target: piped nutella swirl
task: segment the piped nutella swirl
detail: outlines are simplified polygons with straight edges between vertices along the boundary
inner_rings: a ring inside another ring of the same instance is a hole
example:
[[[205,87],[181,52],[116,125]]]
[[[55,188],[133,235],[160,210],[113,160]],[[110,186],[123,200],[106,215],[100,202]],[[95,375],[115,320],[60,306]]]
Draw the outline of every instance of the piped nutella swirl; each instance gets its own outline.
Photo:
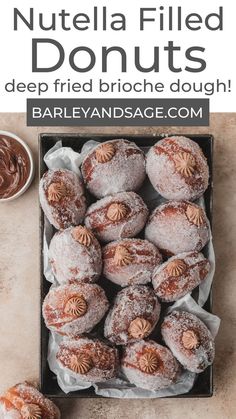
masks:
[[[19,191],[20,191],[27,181],[30,173],[30,160],[26,150],[18,141],[10,137],[1,135],[0,138],[0,199],[4,198],[8,198],[14,195]]]

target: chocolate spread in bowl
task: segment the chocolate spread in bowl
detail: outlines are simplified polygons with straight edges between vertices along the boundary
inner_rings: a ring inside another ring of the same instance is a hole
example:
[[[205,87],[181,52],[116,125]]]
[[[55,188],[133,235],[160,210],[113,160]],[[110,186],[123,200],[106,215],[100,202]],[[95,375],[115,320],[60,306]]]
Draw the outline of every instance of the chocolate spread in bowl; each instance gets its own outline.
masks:
[[[29,157],[27,152],[23,145],[13,138],[4,135],[0,135],[0,199],[4,198],[8,198],[14,195],[23,188],[29,177],[30,171],[31,166]]]

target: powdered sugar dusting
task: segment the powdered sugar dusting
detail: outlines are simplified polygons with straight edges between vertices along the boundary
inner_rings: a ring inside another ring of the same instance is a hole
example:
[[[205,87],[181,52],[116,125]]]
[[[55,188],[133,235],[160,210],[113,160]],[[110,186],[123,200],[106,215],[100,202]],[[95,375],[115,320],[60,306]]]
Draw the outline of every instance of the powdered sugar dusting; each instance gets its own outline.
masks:
[[[159,319],[160,311],[161,307],[152,289],[146,286],[140,285],[134,285],[126,288],[119,292],[115,298],[114,305],[110,310],[105,321],[104,334],[110,341],[118,345],[125,344],[129,342],[133,342],[138,339],[132,338],[129,334],[128,330],[131,322],[138,317],[139,318],[143,318],[149,321],[152,325],[150,332],[154,329]]]
[[[60,345],[57,354],[57,359],[60,366],[64,369],[72,376],[80,380],[93,383],[106,381],[116,376],[118,368],[118,353],[116,349],[111,347],[96,339],[92,340],[85,337],[82,337],[77,339],[65,339]],[[84,353],[91,358],[93,367],[85,374],[76,373],[70,369],[71,356],[80,354]]]
[[[103,248],[103,270],[104,276],[113,282],[123,287],[130,285],[141,284],[145,284],[151,281],[151,276],[154,269],[157,266],[161,263],[162,259],[161,255],[157,248],[151,243],[146,240],[138,239],[123,239],[110,243]],[[115,251],[119,245],[124,246],[130,253],[132,260],[130,264],[123,266],[117,266],[114,260]]]
[[[131,383],[139,387],[150,390],[159,390],[163,388],[168,387],[176,381],[179,373],[179,365],[169,350],[153,341],[149,340],[146,341],[142,340],[141,341],[131,344],[126,347],[124,355],[121,362],[121,369]],[[140,357],[146,353],[153,353],[157,358],[159,366],[155,372],[151,373],[146,373],[140,370],[139,363]]]
[[[100,276],[102,269],[102,257],[100,244],[95,237],[94,237],[90,246],[88,247],[81,244],[73,238],[72,234],[73,230],[73,226],[67,229],[56,233],[52,239],[49,248],[49,258],[53,272],[60,284],[72,281],[95,282]]]
[[[174,311],[164,319],[161,328],[163,339],[174,355],[185,368],[193,372],[199,373],[212,364],[214,358],[215,350],[214,340],[210,332],[203,322],[196,316],[185,311]],[[199,344],[196,348],[186,349],[183,344],[182,339],[183,333],[187,331],[193,331],[198,338]]]
[[[8,400],[3,397],[0,397],[0,418],[3,419],[22,419],[22,417],[20,413]]]
[[[46,325],[50,330],[70,336],[76,336],[80,334],[90,332],[97,323],[102,319],[109,307],[109,304],[104,291],[101,287],[95,284],[68,284],[60,286],[56,288],[52,287],[45,299],[43,305],[43,314]],[[87,310],[85,314],[80,317],[73,316],[68,313],[65,313],[64,309],[67,301],[71,298],[76,296],[82,296],[86,302]]]
[[[75,173],[66,169],[52,169],[54,170],[49,170],[45,173],[40,181],[39,188],[40,203],[45,214],[52,225],[57,229],[64,229],[72,225],[80,224],[84,218],[86,210],[86,202],[84,194],[84,186],[79,176]],[[48,198],[48,189],[53,182],[61,182],[65,185],[67,192],[66,196],[62,198],[59,202],[50,202]]]
[[[172,302],[177,300],[193,290],[196,287],[204,280],[209,272],[210,268],[210,263],[201,253],[195,252],[186,252],[177,255],[171,258],[160,266],[156,268],[153,273],[152,280],[154,290],[157,296],[163,301],[168,302]],[[186,270],[181,274],[177,276],[174,276],[169,273],[167,268],[173,261],[177,261],[182,260],[186,266]]]
[[[7,415],[2,417],[12,419],[22,418],[22,415],[17,415],[16,411],[20,412],[21,408],[26,404],[35,404],[41,408],[42,414],[42,419],[60,419],[60,414],[59,410],[52,401],[46,398],[34,387],[27,383],[23,383],[11,388],[3,395],[3,400],[4,398],[15,406],[15,410],[7,409],[8,402],[5,402],[4,407],[2,402],[0,399],[0,408],[7,410]]]
[[[102,197],[123,191],[135,191],[140,188],[146,176],[145,167],[145,158],[144,154],[135,143],[123,139],[107,141],[107,142],[101,144],[112,144],[115,149],[115,153],[111,160],[104,163],[98,162],[96,158],[96,150],[100,145],[91,150],[85,159],[81,167],[82,173],[86,186],[90,192],[98,198]]]
[[[146,205],[140,196],[133,192],[122,192],[111,196],[103,198],[90,206],[87,211],[85,219],[85,223],[86,227],[90,228],[99,239],[105,242],[136,236],[143,228],[146,222],[148,215],[148,210]],[[125,218],[117,221],[108,220],[110,219],[106,216],[109,206],[114,203],[121,203],[126,205],[129,211]]]
[[[204,192],[207,189],[209,176],[209,170],[206,159],[199,145],[195,142],[185,137],[177,136],[163,139],[158,142],[152,147],[150,149],[147,155],[147,174],[153,186],[161,195],[167,199],[184,200],[194,200],[200,197]],[[178,171],[174,160],[176,156],[181,156],[181,153],[185,153],[191,157],[195,163],[191,175],[187,176],[187,175]]]
[[[170,201],[157,207],[151,215],[146,226],[145,233],[145,237],[163,251],[170,255],[191,251],[201,251],[210,238],[210,233],[209,222],[204,211],[197,205],[186,201]],[[201,212],[203,219],[203,224],[199,226],[196,225],[187,218],[186,211],[189,205],[201,210]]]

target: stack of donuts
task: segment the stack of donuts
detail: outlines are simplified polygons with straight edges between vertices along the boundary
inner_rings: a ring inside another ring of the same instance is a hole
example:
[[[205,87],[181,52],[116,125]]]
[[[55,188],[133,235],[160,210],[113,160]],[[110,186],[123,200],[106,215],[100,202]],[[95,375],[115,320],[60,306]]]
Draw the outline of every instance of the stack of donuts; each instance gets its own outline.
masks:
[[[124,139],[110,140],[98,144],[88,152],[81,166],[81,176],[65,169],[47,170],[40,182],[40,202],[46,217],[56,230],[49,247],[49,259],[56,282],[45,297],[42,311],[46,326],[52,332],[62,336],[56,355],[58,367],[80,381],[95,383],[106,381],[122,373],[129,382],[140,388],[155,390],[166,388],[177,382],[183,370],[200,373],[213,363],[214,355],[214,340],[206,325],[195,315],[187,311],[175,310],[165,316],[166,307],[191,292],[206,279],[212,266],[201,251],[210,239],[210,225],[204,210],[195,202],[207,190],[209,179],[209,170],[206,158],[197,143],[183,136],[164,138],[151,147],[146,155],[136,144]],[[149,182],[165,202],[150,212],[139,192],[144,182]],[[112,288],[113,292],[106,292]]]

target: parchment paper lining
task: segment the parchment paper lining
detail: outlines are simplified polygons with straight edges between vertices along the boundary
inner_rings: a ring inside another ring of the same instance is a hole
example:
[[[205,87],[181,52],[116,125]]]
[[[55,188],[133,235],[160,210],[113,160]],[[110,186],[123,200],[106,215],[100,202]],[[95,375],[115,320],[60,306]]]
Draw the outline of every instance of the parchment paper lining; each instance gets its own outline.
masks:
[[[60,388],[66,393],[88,388],[93,385],[96,394],[106,397],[127,398],[156,398],[187,393],[192,387],[196,378],[196,374],[186,371],[183,372],[177,383],[164,390],[156,391],[150,391],[135,387],[126,381],[125,377],[120,374],[118,378],[102,383],[93,384],[86,382],[80,381],[73,372],[63,370],[58,363],[56,359],[56,353],[58,345],[63,338],[55,333],[50,332],[48,351],[48,360],[50,368],[56,375]],[[207,256],[211,263],[211,269],[207,277],[198,288],[197,302],[188,294],[169,308],[168,313],[175,309],[190,311],[195,314],[204,321],[214,337],[215,337],[218,331],[220,320],[217,316],[212,315],[201,308],[207,300],[210,291],[215,269],[215,258],[212,237],[206,247]],[[44,157],[44,161],[49,169],[63,168],[71,170],[80,175],[79,168],[84,158],[92,148],[94,148],[98,143],[92,140],[84,145],[80,154],[67,147],[62,147],[62,142],[58,141],[53,148],[50,149]],[[49,263],[48,254],[48,249],[53,233],[53,229],[45,216],[43,248],[44,262],[44,277],[56,287],[58,284],[53,274]],[[139,193],[151,209],[166,201],[150,186],[141,189]],[[204,198],[195,201],[201,206],[205,208]]]

